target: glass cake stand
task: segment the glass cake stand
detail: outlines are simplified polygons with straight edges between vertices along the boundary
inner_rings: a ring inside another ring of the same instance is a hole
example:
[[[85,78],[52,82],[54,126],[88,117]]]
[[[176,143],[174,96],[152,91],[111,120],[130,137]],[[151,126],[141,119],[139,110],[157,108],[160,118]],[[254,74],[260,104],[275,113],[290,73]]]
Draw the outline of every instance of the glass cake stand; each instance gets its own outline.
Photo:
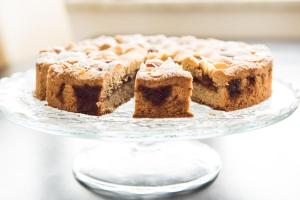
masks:
[[[133,100],[118,108],[114,113],[99,117],[67,112],[46,106],[46,102],[40,101],[33,97],[35,74],[34,69],[23,73],[18,73],[8,78],[0,79],[0,108],[9,120],[21,125],[44,132],[58,135],[99,140],[99,145],[82,151],[76,158],[74,162],[73,172],[76,179],[88,188],[98,193],[131,198],[139,198],[156,197],[194,189],[204,185],[215,179],[221,168],[221,162],[217,153],[199,140],[218,136],[244,132],[264,127],[280,121],[286,118],[296,110],[300,97],[300,92],[290,85],[274,79],[272,97],[260,104],[249,108],[231,112],[216,111],[205,106],[194,103],[191,104],[191,109],[195,116],[191,118],[165,119],[132,119],[133,105]]]

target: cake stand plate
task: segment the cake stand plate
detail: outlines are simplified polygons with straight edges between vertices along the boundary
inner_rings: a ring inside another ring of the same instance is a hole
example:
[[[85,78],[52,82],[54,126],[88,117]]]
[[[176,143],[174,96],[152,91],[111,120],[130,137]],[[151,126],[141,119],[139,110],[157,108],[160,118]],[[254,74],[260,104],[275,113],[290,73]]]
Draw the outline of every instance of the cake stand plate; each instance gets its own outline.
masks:
[[[202,139],[248,131],[268,126],[284,119],[293,113],[299,104],[300,94],[299,90],[294,88],[290,85],[277,80],[273,81],[273,92],[272,97],[256,106],[232,112],[226,112],[214,110],[206,106],[192,103],[190,108],[194,114],[194,118],[160,119],[132,119],[133,109],[133,101],[128,102],[117,109],[114,113],[97,117],[63,111],[46,106],[46,102],[40,101],[33,97],[35,70],[30,70],[24,73],[18,73],[8,78],[0,79],[0,108],[8,119],[18,124],[44,132],[57,135],[98,140],[98,145],[82,151],[74,161],[73,173],[77,180],[90,189],[98,193],[125,198],[154,198],[194,189],[204,185],[215,179],[221,168],[221,162],[217,153],[205,144],[198,142]]]

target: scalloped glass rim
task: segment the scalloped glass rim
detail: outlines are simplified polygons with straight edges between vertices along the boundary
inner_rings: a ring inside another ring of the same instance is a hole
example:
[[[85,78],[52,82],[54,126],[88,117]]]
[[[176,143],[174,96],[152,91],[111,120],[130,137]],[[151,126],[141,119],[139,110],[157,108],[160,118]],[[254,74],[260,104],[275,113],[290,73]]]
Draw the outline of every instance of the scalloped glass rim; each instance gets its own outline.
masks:
[[[20,125],[44,132],[57,135],[97,139],[139,140],[149,140],[153,141],[175,139],[201,139],[230,134],[239,133],[264,127],[285,119],[295,111],[299,103],[300,95],[299,89],[296,89],[291,85],[278,80],[273,80],[273,92],[272,97],[256,106],[232,112],[227,112],[215,110],[203,105],[192,103],[191,109],[195,116],[191,118],[163,119],[138,119],[132,118],[133,106],[133,100],[121,106],[114,113],[101,116],[93,116],[63,111],[47,106],[45,101],[40,101],[33,97],[33,93],[35,85],[35,72],[33,68],[30,71],[17,73],[8,78],[4,78],[0,80],[0,107],[8,119]]]

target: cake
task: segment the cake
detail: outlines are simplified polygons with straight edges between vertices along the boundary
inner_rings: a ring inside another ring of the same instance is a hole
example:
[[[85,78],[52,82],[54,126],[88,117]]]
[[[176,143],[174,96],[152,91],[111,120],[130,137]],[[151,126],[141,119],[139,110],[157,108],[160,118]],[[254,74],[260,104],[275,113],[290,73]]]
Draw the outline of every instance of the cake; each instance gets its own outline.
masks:
[[[189,110],[192,91],[192,77],[190,73],[184,70],[171,59],[165,61],[157,60],[150,60],[146,61],[146,64],[142,64],[137,74],[135,82],[135,90],[134,94],[135,98],[135,108],[134,117],[164,118],[171,117],[189,117],[193,116]]]
[[[134,117],[191,117],[192,115],[189,109],[190,99],[195,102],[209,106],[214,109],[229,111],[245,108],[259,103],[270,97],[272,89],[272,57],[268,48],[263,45],[252,45],[241,42],[224,41],[212,39],[200,39],[192,36],[174,37],[167,37],[163,35],[148,36],[136,35],[119,35],[114,37],[104,36],[95,39],[87,40],[77,43],[71,43],[63,47],[55,47],[41,51],[36,62],[36,83],[35,96],[41,100],[46,100],[49,106],[68,111],[94,115],[103,115],[112,111],[135,96],[135,106]]]

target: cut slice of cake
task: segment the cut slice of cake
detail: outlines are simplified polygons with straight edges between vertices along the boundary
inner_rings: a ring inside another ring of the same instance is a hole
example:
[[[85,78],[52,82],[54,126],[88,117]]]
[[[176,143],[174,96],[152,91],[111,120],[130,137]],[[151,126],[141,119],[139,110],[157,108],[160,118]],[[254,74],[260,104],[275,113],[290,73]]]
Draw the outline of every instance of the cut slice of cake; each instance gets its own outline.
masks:
[[[193,116],[190,111],[190,104],[192,92],[192,77],[190,73],[184,70],[171,59],[165,61],[157,60],[148,60],[144,65],[143,63],[137,74],[135,84],[135,108],[134,117],[162,118],[173,117],[191,117]]]

